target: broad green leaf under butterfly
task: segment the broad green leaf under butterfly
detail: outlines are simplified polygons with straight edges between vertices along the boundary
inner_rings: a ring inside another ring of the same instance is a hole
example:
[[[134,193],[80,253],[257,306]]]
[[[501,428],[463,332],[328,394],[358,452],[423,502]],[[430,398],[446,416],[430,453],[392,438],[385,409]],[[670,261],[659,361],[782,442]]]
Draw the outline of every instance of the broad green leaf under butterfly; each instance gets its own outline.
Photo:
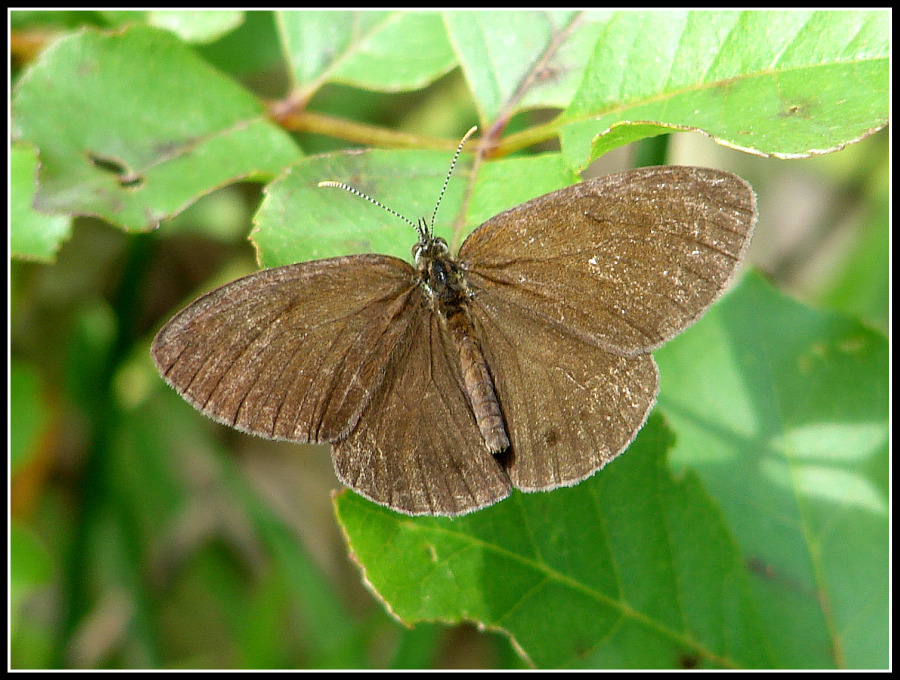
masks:
[[[887,666],[887,498],[885,344],[879,335],[783,301],[752,276],[719,302],[701,322],[657,353],[663,378],[659,409],[676,429],[674,461],[697,470],[715,501],[692,479],[672,482],[660,451],[647,444],[658,432],[654,417],[624,456],[580,486],[546,495],[518,495],[480,513],[452,521],[412,519],[391,513],[346,493],[335,502],[351,548],[368,582],[395,615],[408,623],[424,620],[473,621],[506,631],[538,666],[590,665],[596,667],[677,666],[681,657],[703,665],[830,668]],[[688,632],[666,624],[669,598],[686,608],[677,618],[690,622]],[[718,573],[705,573],[711,562],[726,567]],[[737,597],[713,608],[710,598]],[[700,649],[672,643],[686,638]],[[743,651],[722,653],[722,643]],[[765,443],[767,428],[777,439]],[[660,558],[663,543],[671,554]],[[829,356],[843,357],[833,366]]]
[[[754,572],[754,592],[759,605],[779,666],[869,668],[888,666],[888,560],[888,349],[885,337],[845,318],[813,311],[775,294],[755,275],[714,308],[698,326],[709,333],[686,333],[656,353],[662,377],[659,404],[679,436],[671,460],[697,472],[717,501]]]
[[[469,203],[466,223],[474,227],[507,209],[538,196],[578,182],[580,178],[566,166],[561,155],[557,153],[547,153],[538,155],[513,157],[484,164],[479,169],[478,180],[472,188],[471,199]],[[457,238],[467,234],[456,234]]]
[[[132,230],[147,230],[180,211],[203,194],[247,176],[277,173],[300,155],[289,136],[268,122],[258,99],[205,64],[190,49],[165,31],[133,26],[119,34],[105,35],[90,31],[66,36],[48,48],[19,82],[13,102],[17,135],[37,145],[41,165],[36,207],[43,212],[98,216]]]
[[[255,217],[251,237],[257,248],[259,262],[265,267],[350,254],[371,252],[395,256],[406,261],[410,261],[410,248],[415,239],[415,229],[395,216],[360,198],[338,189],[318,187],[322,180],[340,180],[373,197],[411,220],[431,216],[447,171],[447,152],[371,150],[359,153],[339,153],[309,157],[297,163],[283,176],[267,186],[263,202]],[[437,233],[450,239],[452,235],[450,224],[459,210],[465,188],[466,168],[461,162],[448,186],[435,224]]]
[[[744,569],[730,536],[715,508],[693,477],[674,481],[667,469],[664,456],[671,437],[658,418],[651,418],[629,451],[606,470],[577,486],[547,494],[517,494],[493,507],[456,520],[408,518],[391,512],[346,492],[335,498],[336,509],[351,550],[369,586],[401,621],[409,625],[420,621],[471,622],[507,633],[529,661],[541,668],[590,667],[677,668],[685,657],[704,667],[764,667],[772,664],[750,597]]]
[[[318,182],[339,178],[414,221],[421,217],[431,218],[447,168],[447,154],[443,152],[371,150],[359,153],[340,153],[305,158],[291,167],[290,171],[267,187],[264,200],[254,220],[255,226],[251,236],[257,248],[260,262],[267,267],[290,264],[294,262],[365,252],[384,253],[409,261],[414,232],[406,223],[369,202],[336,189],[319,187]],[[574,183],[578,178],[566,168],[559,153],[539,156],[512,158],[482,166],[464,220],[457,219],[467,178],[466,159],[461,159],[447,188],[436,217],[436,232],[456,247],[472,229],[500,212],[537,196]]]
[[[889,11],[759,12],[622,12],[610,21],[597,45],[579,90],[562,116],[561,140],[563,151],[571,166],[579,168],[613,148],[646,137],[680,129],[706,132],[722,144],[758,154],[789,158],[836,150],[885,126],[888,118]]]

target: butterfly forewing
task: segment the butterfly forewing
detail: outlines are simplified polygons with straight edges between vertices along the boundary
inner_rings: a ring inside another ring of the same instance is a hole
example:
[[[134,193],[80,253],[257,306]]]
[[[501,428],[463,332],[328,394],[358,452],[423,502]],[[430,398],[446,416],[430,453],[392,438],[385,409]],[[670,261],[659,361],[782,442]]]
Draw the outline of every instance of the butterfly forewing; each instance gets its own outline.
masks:
[[[410,341],[399,346],[386,367],[386,375],[366,414],[349,436],[334,445],[335,470],[344,483],[371,500],[408,514],[456,515],[473,511],[502,499],[510,493],[510,481],[497,459],[488,452],[465,394],[456,350],[437,316],[431,313],[422,297],[419,312],[411,323]]]
[[[755,221],[755,197],[748,184],[733,174],[711,169],[673,166],[636,169],[591,180],[539,197],[491,218],[472,233],[461,246],[459,258],[473,290],[489,290],[516,305],[618,354],[635,354],[655,349],[694,322],[721,293],[745,252]]]
[[[359,255],[296,264],[255,273],[204,295],[168,322],[154,339],[152,353],[162,376],[187,400],[210,417],[251,434],[299,442],[329,442],[346,434],[356,423],[383,378],[384,368],[396,345],[407,339],[413,308],[409,303],[414,287],[414,272],[407,263],[387,256]]]

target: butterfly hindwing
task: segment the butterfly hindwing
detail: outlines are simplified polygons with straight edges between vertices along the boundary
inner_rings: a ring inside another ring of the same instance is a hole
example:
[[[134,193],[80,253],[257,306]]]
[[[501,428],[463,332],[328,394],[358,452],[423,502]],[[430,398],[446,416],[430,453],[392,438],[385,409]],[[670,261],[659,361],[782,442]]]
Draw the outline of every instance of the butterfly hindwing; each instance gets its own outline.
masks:
[[[481,291],[472,301],[472,313],[481,331],[481,344],[491,372],[511,444],[510,453],[504,458],[513,486],[526,491],[546,490],[577,483],[601,468],[626,448],[644,423],[655,401],[658,382],[657,368],[651,355],[624,356],[613,354],[566,331],[517,306],[493,291]]]
[[[371,500],[408,514],[457,515],[475,510],[507,497],[511,483],[497,459],[488,452],[462,386],[458,355],[439,319],[426,308],[423,299],[421,310],[411,322],[410,341],[403,344],[386,367],[386,375],[366,414],[347,438],[334,444],[335,471],[345,484]]]

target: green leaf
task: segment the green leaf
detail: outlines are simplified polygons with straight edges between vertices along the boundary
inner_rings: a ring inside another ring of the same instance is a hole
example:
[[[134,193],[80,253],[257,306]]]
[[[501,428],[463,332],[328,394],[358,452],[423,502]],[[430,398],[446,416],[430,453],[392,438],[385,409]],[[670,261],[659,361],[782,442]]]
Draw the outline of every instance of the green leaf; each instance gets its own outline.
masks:
[[[12,256],[17,258],[47,262],[54,261],[56,254],[62,243],[70,234],[71,221],[68,217],[47,215],[35,211],[32,207],[35,192],[38,163],[36,149],[30,145],[16,145],[11,148],[10,159],[10,251]]]
[[[535,197],[576,183],[580,178],[568,168],[560,154],[556,153],[549,153],[541,155],[511,158],[484,164],[479,169],[478,180],[473,187],[471,201],[468,207],[467,223],[476,226],[506,209],[522,203]]]
[[[10,30],[15,31],[22,30],[27,31],[37,29],[43,30],[61,28],[77,29],[86,25],[99,26],[108,26],[109,22],[104,17],[105,12],[85,10],[56,10],[37,9],[33,10],[13,10],[9,12],[10,24]]]
[[[365,252],[388,254],[407,260],[417,238],[414,228],[397,217],[361,198],[340,189],[317,187],[320,181],[329,180],[344,182],[395,210],[413,222],[422,216],[430,220],[452,157],[450,153],[423,151],[375,151],[337,153],[306,158],[291,168],[289,172],[268,186],[264,200],[255,218],[255,227],[251,236],[259,251],[259,261],[264,266],[273,266],[311,259]],[[461,206],[467,172],[461,163],[447,189],[436,224],[436,233],[450,236],[448,222]]]
[[[232,75],[242,82],[254,82],[260,72],[274,73],[284,71],[284,61],[274,13],[269,11],[243,11],[243,21],[233,30],[224,34],[213,43],[196,45],[198,54],[219,70]],[[280,82],[276,87],[281,88]]]
[[[754,592],[779,666],[814,667],[884,668],[888,662],[888,559],[888,347],[884,336],[837,315],[815,312],[776,294],[756,276],[748,276],[734,292],[713,308],[697,326],[656,352],[662,377],[659,404],[679,436],[672,460],[697,472],[722,509],[754,574]]]
[[[422,88],[455,67],[455,58],[448,42],[440,16],[432,12],[374,12],[286,11],[279,14],[282,36],[297,96],[306,99],[326,82],[337,82],[377,91],[396,92]]]
[[[757,612],[753,608],[743,563],[717,509],[691,474],[677,480],[670,476],[664,457],[672,438],[658,417],[653,417],[625,456],[583,484],[551,493],[515,494],[508,500],[474,514],[455,519],[405,517],[344,491],[334,502],[349,545],[367,581],[393,614],[406,624],[435,620],[450,622],[469,621],[508,633],[522,653],[539,667],[678,667],[685,656],[706,667],[756,667],[772,665]]]
[[[703,131],[725,145],[759,154],[788,158],[836,150],[887,125],[888,111],[889,11],[863,12],[623,12],[610,21],[595,50],[581,87],[563,116],[562,147],[571,165],[579,168],[617,146],[675,129]]]
[[[626,454],[582,485],[545,494],[522,495],[457,520],[406,518],[345,492],[335,504],[351,549],[369,584],[403,622],[469,620],[506,631],[538,666],[674,667],[680,657],[703,665],[749,667],[886,667],[888,659],[888,617],[887,346],[883,336],[833,315],[814,312],[775,294],[755,276],[750,276],[690,330],[658,351],[661,377],[659,408],[677,433],[672,458],[687,477],[670,478],[659,422],[651,420]]]
[[[407,260],[417,237],[412,227],[396,216],[360,197],[339,189],[317,187],[322,180],[341,181],[377,200],[414,222],[421,217],[430,220],[452,158],[448,152],[375,150],[362,152],[344,152],[305,158],[267,188],[265,198],[254,220],[255,224],[251,237],[258,249],[260,263],[264,266],[275,266],[313,259],[365,252],[388,254]],[[559,153],[508,159],[482,165],[465,215],[460,215],[467,181],[472,181],[464,159],[458,163],[444,194],[436,220],[436,233],[445,237],[452,246],[457,246],[470,231],[495,214],[544,193],[575,183],[579,178],[566,167]]]
[[[204,10],[200,11],[172,10],[154,10],[148,12],[148,18],[150,25],[169,30],[186,41],[206,43],[216,40],[242,24],[244,12],[232,10]]]
[[[507,118],[519,110],[543,107],[565,108],[576,89],[601,29],[610,14],[591,12],[480,12],[448,12],[444,14],[448,31],[476,103],[482,125],[488,128],[501,117]]]
[[[15,121],[20,135],[38,146],[41,165],[36,207],[45,212],[97,216],[132,230],[149,230],[211,190],[242,178],[275,173],[299,156],[289,136],[265,120],[260,100],[206,65],[186,46],[166,32],[136,26],[114,36],[87,31],[65,37],[52,45],[20,80],[14,100]]]

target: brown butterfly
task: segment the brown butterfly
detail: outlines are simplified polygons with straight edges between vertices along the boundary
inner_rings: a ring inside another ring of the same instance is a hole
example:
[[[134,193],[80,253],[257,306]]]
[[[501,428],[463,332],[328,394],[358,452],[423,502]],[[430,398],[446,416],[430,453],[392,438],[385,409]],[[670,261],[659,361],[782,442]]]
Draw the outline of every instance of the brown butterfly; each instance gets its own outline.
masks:
[[[494,216],[470,234],[454,257],[423,219],[416,226],[419,238],[413,249],[415,266],[388,255],[364,254],[299,263],[254,273],[202,296],[170,320],[155,337],[151,351],[162,376],[190,403],[213,419],[255,435],[292,442],[331,442],[336,473],[344,484],[369,499],[407,514],[459,515],[496,503],[516,488],[529,492],[577,484],[624,451],[644,424],[658,391],[658,371],[650,352],[695,322],[726,287],[747,249],[756,218],[755,197],[748,183],[728,172],[694,167],[646,167],[594,179],[541,196]]]

